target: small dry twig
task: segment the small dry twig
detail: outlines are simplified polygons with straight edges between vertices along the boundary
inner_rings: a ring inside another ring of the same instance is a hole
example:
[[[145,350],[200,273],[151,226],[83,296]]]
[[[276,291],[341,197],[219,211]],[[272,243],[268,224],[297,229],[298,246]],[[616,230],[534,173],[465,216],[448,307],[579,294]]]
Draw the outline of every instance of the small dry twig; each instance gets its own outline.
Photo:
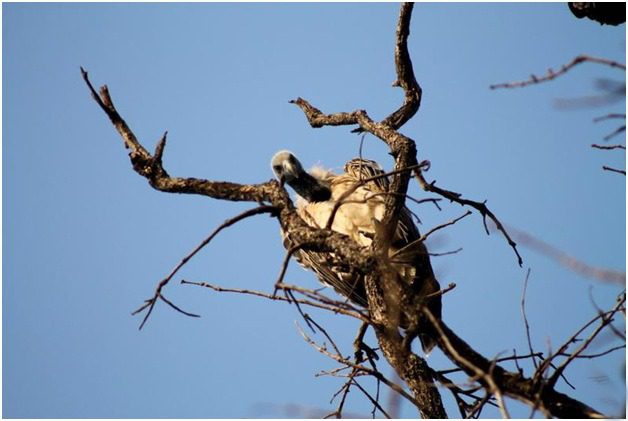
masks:
[[[588,62],[600,64],[620,69],[625,71],[626,67],[624,64],[611,60],[584,55],[579,55],[566,65],[561,66],[560,70],[554,71],[550,68],[545,76],[540,76],[531,75],[529,79],[523,81],[502,83],[490,85],[490,89],[510,88],[519,88],[552,80],[565,74],[571,69],[581,63]]]
[[[203,282],[181,280],[181,284],[186,284],[198,286],[210,289],[219,292],[233,293],[260,297],[275,301],[283,301],[289,303],[296,301],[301,304],[329,311],[336,314],[341,314],[355,318],[366,323],[371,323],[371,320],[363,313],[344,302],[333,300],[321,294],[316,291],[289,285],[281,284],[280,288],[284,288],[293,290],[313,298],[314,301],[309,300],[284,297],[269,293],[252,290],[236,288],[227,288]]]
[[[487,217],[492,220],[499,231],[501,231],[504,236],[516,255],[519,266],[523,266],[523,260],[517,249],[516,244],[512,239],[500,221],[486,205],[486,201],[482,202],[479,202],[463,198],[461,194],[441,188],[435,185],[435,181],[428,183],[420,170],[415,170],[415,176],[423,190],[436,193],[449,200],[457,203],[463,206],[469,206],[477,210],[482,215],[484,227],[487,234],[490,234],[486,221]]]
[[[418,401],[397,384],[391,381],[378,371],[361,364],[357,364],[344,357],[341,355],[332,353],[325,347],[319,345],[308,336],[301,327],[297,324],[300,333],[306,342],[313,347],[319,352],[335,360],[344,366],[357,369],[365,373],[373,376],[409,401],[415,405],[419,406]]]
[[[613,150],[617,149],[626,150],[626,149],[625,145],[618,144],[616,145],[606,145],[592,144],[591,147],[593,148],[605,150]]]
[[[156,303],[157,299],[161,299],[177,311],[192,317],[201,317],[198,315],[186,312],[182,310],[164,297],[162,293],[162,289],[183,266],[196,254],[203,248],[222,230],[246,218],[264,213],[271,213],[277,210],[271,206],[261,206],[246,211],[236,216],[225,221],[217,228],[191,252],[183,258],[167,276],[158,283],[153,297],[145,301],[145,304],[133,312],[132,315],[138,314],[147,308],[149,308],[139,327],[140,331],[142,329],[152,312]]]
[[[625,176],[626,174],[626,170],[623,170],[614,168],[607,166],[602,166],[603,170],[604,170],[621,174]]]
[[[540,382],[544,374],[548,369],[553,361],[559,356],[568,356],[554,371],[554,372],[547,382],[548,387],[553,387],[568,365],[579,355],[588,348],[591,343],[604,328],[610,326],[615,314],[625,308],[626,295],[623,292],[619,297],[614,307],[610,310],[604,312],[600,312],[588,322],[581,327],[559,347],[557,351],[549,356],[539,367],[534,374],[535,381]],[[587,339],[582,342],[575,352],[568,354],[566,352],[570,345],[580,341],[578,338],[583,332],[599,320],[599,324],[592,332]]]
[[[447,227],[453,225],[464,218],[468,216],[473,213],[468,210],[464,214],[460,216],[442,224],[436,226],[431,229],[424,234],[418,239],[413,241],[397,251],[391,255],[391,259],[392,258],[408,249],[409,249],[420,243],[425,242],[430,235],[437,231]]]
[[[532,344],[530,332],[530,328],[527,317],[525,305],[526,295],[529,278],[531,271],[528,267],[525,278],[524,283],[521,301],[520,306],[521,304],[521,309],[525,327],[527,341],[530,355],[535,355]],[[532,360],[536,370],[538,366],[535,358],[533,356]]]

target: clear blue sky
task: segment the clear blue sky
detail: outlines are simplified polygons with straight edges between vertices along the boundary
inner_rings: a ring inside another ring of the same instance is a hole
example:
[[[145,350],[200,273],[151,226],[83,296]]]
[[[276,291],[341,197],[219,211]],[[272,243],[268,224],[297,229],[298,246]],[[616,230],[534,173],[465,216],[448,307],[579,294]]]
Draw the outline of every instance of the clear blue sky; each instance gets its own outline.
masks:
[[[163,163],[172,175],[251,183],[270,179],[269,159],[277,149],[292,149],[308,167],[318,163],[336,169],[358,153],[359,139],[346,128],[311,129],[300,111],[287,101],[301,95],[326,112],[367,109],[372,117],[381,119],[400,104],[403,92],[390,86],[395,78],[392,56],[398,4],[3,4],[3,417],[55,418],[122,417],[250,417],[317,416],[336,407],[328,402],[343,380],[314,375],[336,366],[305,343],[294,326],[300,317],[293,306],[178,285],[179,278],[271,291],[284,253],[275,220],[264,216],[233,226],[186,266],[164,293],[184,309],[203,315],[200,319],[187,318],[159,303],[144,331],[137,331],[140,319],[130,316],[172,267],[223,220],[253,206],[157,192],[132,170],[119,136],[89,95],[78,70],[85,66],[95,85],[107,84],[120,112],[149,150],[166,129],[170,136]],[[625,168],[624,152],[594,150],[589,147],[615,128],[616,122],[592,123],[593,117],[626,110],[624,101],[597,108],[556,109],[554,100],[599,94],[594,81],[599,78],[623,80],[624,72],[585,63],[557,81],[521,90],[489,91],[489,84],[519,79],[557,67],[582,53],[625,62],[625,25],[616,28],[574,18],[564,4],[428,4],[415,6],[409,44],[417,78],[425,91],[421,111],[402,131],[416,140],[420,158],[433,162],[427,178],[476,200],[484,200],[504,222],[533,234],[592,265],[625,271],[625,177],[602,171],[602,164]],[[486,236],[476,214],[430,240],[431,251],[442,252],[463,247],[462,253],[432,260],[441,283],[457,282],[458,287],[444,298],[444,320],[487,357],[527,348],[519,303],[526,268],[533,268],[527,298],[533,342],[538,350],[554,349],[595,313],[588,291],[600,306],[609,307],[621,289],[584,278],[523,247],[524,268],[519,268],[511,250],[500,235]],[[625,400],[623,350],[600,360],[575,364],[566,374],[577,390],[560,383],[559,388],[609,414],[617,414]],[[352,341],[358,324],[337,316],[311,312],[346,347]],[[440,213],[428,205],[418,208],[425,230],[464,212],[453,204]],[[377,139],[366,137],[364,154],[390,168],[391,160]],[[314,276],[293,265],[288,274],[289,282],[316,287]],[[354,390],[346,410],[367,417],[371,406]],[[438,350],[429,359],[435,369],[451,366]],[[508,400],[512,415],[527,416],[528,410]],[[442,392],[450,415],[457,415],[449,393]],[[610,335],[592,349],[605,350]],[[401,416],[417,416],[406,404]],[[413,185],[412,195],[427,197]]]

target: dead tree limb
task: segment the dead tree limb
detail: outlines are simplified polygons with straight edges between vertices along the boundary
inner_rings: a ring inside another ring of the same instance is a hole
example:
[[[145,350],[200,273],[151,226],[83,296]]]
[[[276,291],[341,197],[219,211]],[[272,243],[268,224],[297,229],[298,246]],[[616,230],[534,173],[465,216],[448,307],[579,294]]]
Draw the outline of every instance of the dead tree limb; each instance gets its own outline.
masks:
[[[479,382],[488,388],[496,387],[505,395],[522,402],[533,407],[540,405],[540,409],[552,416],[560,418],[606,418],[606,416],[585,404],[553,389],[547,385],[546,381],[525,377],[521,374],[507,371],[499,365],[478,353],[459,337],[443,322],[433,317],[425,307],[423,310],[439,333],[439,347],[447,356],[470,376],[477,378]]]
[[[368,316],[339,305],[338,312],[357,318],[373,327],[382,353],[413,393],[406,398],[414,403],[423,418],[443,418],[447,416],[435,383],[435,373],[422,358],[411,351],[413,336],[409,333],[402,334],[398,327],[399,307],[412,321],[411,312],[421,309],[438,333],[438,346],[450,360],[484,387],[486,394],[472,410],[475,414],[493,397],[504,416],[509,416],[502,397],[508,396],[539,408],[551,416],[578,418],[603,416],[599,412],[578,401],[556,391],[546,381],[529,379],[520,374],[507,371],[494,360],[489,360],[474,350],[443,323],[434,317],[424,305],[417,305],[415,293],[394,275],[387,257],[387,252],[401,210],[404,205],[411,176],[410,167],[420,174],[415,141],[396,131],[417,112],[420,106],[421,90],[415,78],[407,47],[412,4],[403,4],[399,15],[395,55],[397,78],[395,84],[405,90],[405,100],[401,107],[381,122],[374,122],[364,110],[326,115],[301,98],[294,101],[303,111],[312,127],[347,125],[358,125],[361,131],[369,132],[386,143],[395,161],[390,189],[385,201],[384,216],[370,248],[361,247],[342,234],[330,230],[310,227],[298,216],[287,192],[274,180],[252,185],[192,178],[171,177],[163,167],[162,158],[166,143],[166,135],[159,141],[152,156],[138,140],[114,106],[106,85],[96,92],[86,72],[81,68],[83,78],[97,104],[105,112],[120,135],[127,149],[133,169],[148,181],[153,188],[164,192],[194,194],[222,200],[255,202],[260,206],[256,212],[268,211],[277,219],[284,232],[289,232],[295,244],[305,249],[329,254],[334,264],[349,266],[363,275],[368,299]],[[463,199],[459,194],[435,187],[433,183],[424,182],[427,189],[458,203],[472,207],[495,222],[520,258],[515,245],[497,219],[484,204]],[[293,303],[300,303],[334,311],[334,304],[321,300],[316,306],[317,294],[298,290],[298,286],[288,288],[282,281],[278,286],[287,290],[301,292],[307,299],[284,298]],[[229,290],[276,300],[284,300],[274,295],[241,290]],[[359,369],[385,383],[383,375],[374,369]],[[151,309],[163,286],[162,281],[158,285],[153,302],[142,307]],[[219,291],[227,291],[207,284],[197,283]],[[400,392],[404,389],[394,387],[390,381],[388,386]],[[377,399],[364,391],[377,405]],[[342,361],[348,368],[357,366]],[[335,357],[339,354],[335,345]]]

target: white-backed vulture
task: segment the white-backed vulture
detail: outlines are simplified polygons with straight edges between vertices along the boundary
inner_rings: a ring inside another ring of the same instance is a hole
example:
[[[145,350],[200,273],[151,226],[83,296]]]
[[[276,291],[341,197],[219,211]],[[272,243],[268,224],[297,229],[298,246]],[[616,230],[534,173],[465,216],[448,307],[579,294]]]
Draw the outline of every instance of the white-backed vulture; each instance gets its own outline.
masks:
[[[385,196],[388,192],[389,181],[385,175],[354,188],[362,180],[385,174],[375,161],[357,158],[345,163],[343,175],[319,168],[313,168],[308,174],[294,155],[288,151],[280,151],[272,157],[271,165],[274,173],[281,183],[286,183],[294,189],[299,196],[296,202],[297,212],[309,226],[325,228],[336,204],[342,197],[342,205],[338,207],[330,229],[348,236],[361,246],[371,246],[378,223],[382,219],[385,209]],[[390,262],[400,279],[409,284],[419,300],[430,295],[424,302],[435,317],[441,318],[441,297],[437,293],[441,287],[434,276],[426,247],[420,240],[420,235],[408,209],[404,207],[399,217],[398,225],[389,250]],[[363,275],[347,267],[335,264],[331,254],[301,249],[293,254],[301,265],[315,272],[322,283],[333,288],[340,294],[356,304],[368,309],[368,301],[365,290]],[[431,334],[425,328],[425,319],[419,316],[418,334],[425,353],[429,353],[435,344]],[[282,233],[286,249],[294,246],[288,233]],[[356,189],[346,196],[346,191]],[[399,325],[405,327],[402,319]]]

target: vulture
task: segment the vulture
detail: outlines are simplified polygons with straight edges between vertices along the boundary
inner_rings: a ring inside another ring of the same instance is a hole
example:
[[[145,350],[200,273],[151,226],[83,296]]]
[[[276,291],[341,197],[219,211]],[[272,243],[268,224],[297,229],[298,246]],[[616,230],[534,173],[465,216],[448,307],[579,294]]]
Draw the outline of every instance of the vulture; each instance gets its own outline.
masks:
[[[375,161],[357,158],[345,163],[343,174],[337,174],[319,167],[312,168],[309,173],[304,170],[302,165],[292,153],[284,150],[276,153],[271,160],[272,170],[282,185],[287,184],[297,193],[296,207],[298,213],[305,222],[312,227],[325,228],[337,201],[342,199],[342,204],[337,210],[331,226],[333,231],[346,235],[361,246],[371,246],[379,222],[383,218],[385,207],[385,196],[389,188],[389,180],[385,175],[365,183],[343,198],[344,194],[362,180],[385,173]],[[398,223],[389,251],[390,262],[400,279],[410,285],[416,296],[424,302],[435,317],[441,318],[441,307],[440,286],[433,273],[427,250],[423,242],[419,241],[420,235],[408,209],[404,207],[399,216]],[[315,272],[321,283],[332,288],[338,293],[355,304],[368,309],[368,304],[363,275],[347,267],[339,267],[330,254],[306,250],[298,250],[294,256],[301,265]],[[425,353],[429,354],[435,344],[432,333],[426,327],[424,316],[419,316],[418,321],[418,335]],[[282,232],[285,247],[289,249],[293,244],[288,233]],[[406,328],[404,320],[402,315],[399,326]]]

